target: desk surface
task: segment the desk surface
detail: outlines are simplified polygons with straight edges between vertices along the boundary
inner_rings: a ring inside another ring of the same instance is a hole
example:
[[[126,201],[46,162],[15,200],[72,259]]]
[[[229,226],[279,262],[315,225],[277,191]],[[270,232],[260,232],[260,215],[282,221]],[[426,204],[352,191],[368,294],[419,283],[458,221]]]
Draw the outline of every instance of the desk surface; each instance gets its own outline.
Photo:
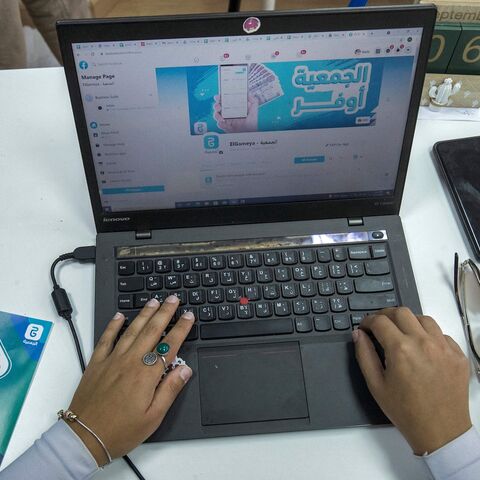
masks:
[[[0,310],[52,320],[55,325],[6,454],[4,466],[20,454],[56,420],[56,411],[67,406],[80,378],[80,371],[68,325],[57,318],[50,296],[49,268],[53,258],[78,246],[95,243],[95,230],[63,69],[44,69],[0,72],[0,291]],[[413,457],[407,444],[393,427],[363,427],[321,431],[251,436],[143,445],[130,454],[147,479],[161,478],[184,479],[260,479],[264,480],[321,478],[325,480],[342,478],[404,480],[428,478],[423,463]],[[434,141],[478,134],[480,125],[474,122],[442,122],[429,120],[418,122],[401,213],[423,310],[437,319],[442,328],[466,350],[466,344],[452,291],[453,253],[458,250],[461,258],[472,255],[451,202],[435,168],[430,151]],[[93,342],[94,266],[73,264],[60,272],[61,283],[73,295],[74,314],[86,356],[90,358]],[[471,377],[470,403],[473,423],[480,428],[480,384]],[[117,461],[97,477],[120,480],[135,478],[121,461]]]

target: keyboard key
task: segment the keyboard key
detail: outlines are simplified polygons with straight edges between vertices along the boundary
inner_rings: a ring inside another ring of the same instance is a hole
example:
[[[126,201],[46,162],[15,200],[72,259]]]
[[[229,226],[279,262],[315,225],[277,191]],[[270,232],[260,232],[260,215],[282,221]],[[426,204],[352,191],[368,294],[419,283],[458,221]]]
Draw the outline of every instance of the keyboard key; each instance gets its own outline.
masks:
[[[168,273],[171,271],[172,265],[171,259],[165,259],[161,258],[163,259],[157,259],[155,262],[155,271],[158,273]]]
[[[295,315],[302,315],[310,313],[310,308],[309,303],[311,303],[307,300],[302,299],[298,299],[298,300],[293,301],[293,310]]]
[[[314,262],[315,260],[315,251],[312,249],[302,249],[304,250],[300,250],[300,259],[301,263],[305,264],[309,264]]]
[[[331,254],[329,249],[327,248],[321,248],[317,249],[317,257],[319,261],[319,262],[326,263],[331,261]]]
[[[347,260],[347,252],[345,247],[334,247],[333,250],[333,257],[335,261],[343,261]]]
[[[180,258],[175,258],[173,261],[173,265],[174,271],[179,272],[184,272],[189,270],[190,268],[190,261],[188,257],[182,257]]]
[[[367,277],[363,278],[355,279],[355,291],[361,293],[380,292],[393,290],[394,289],[392,278],[389,276],[384,276],[380,277],[370,278]]]
[[[168,295],[170,294],[164,291],[160,291],[162,292],[155,292],[151,293],[151,298],[155,298],[157,300],[161,303],[163,303]]]
[[[183,306],[179,307],[176,313],[178,316],[179,319],[183,314],[187,312],[192,312],[194,315],[196,320],[198,317],[198,311],[197,307],[189,306]]]
[[[311,268],[311,275],[312,279],[323,279],[327,278],[328,274],[325,265],[312,265]]]
[[[202,285],[205,286],[214,286],[218,285],[218,276],[217,272],[204,272],[206,273],[202,273]]]
[[[163,287],[163,283],[161,277],[157,275],[153,276],[148,276],[146,280],[146,288],[149,290],[158,290],[162,288]]]
[[[293,324],[291,318],[282,318],[260,321],[245,321],[226,324],[217,323],[217,324],[202,325],[200,329],[200,337],[205,340],[213,339],[234,338],[259,336],[288,334],[293,333]]]
[[[225,255],[213,255],[215,256],[210,256],[210,268],[215,269],[224,269],[226,265]]]
[[[314,326],[316,331],[322,331],[320,332],[328,331],[331,329],[331,325],[330,316],[328,315],[322,315],[318,316],[313,316]]]
[[[238,306],[237,304],[237,317],[240,319],[249,319],[253,317],[253,309],[252,304],[247,304],[243,305],[239,304]]]
[[[220,320],[229,320],[233,319],[235,315],[234,312],[234,306],[232,305],[220,305],[218,308],[218,315]]]
[[[169,295],[176,295],[179,300],[179,305],[183,305],[187,303],[187,292],[182,290],[183,291],[177,291],[169,292]]]
[[[320,295],[329,296],[327,295],[332,295],[335,291],[333,282],[329,280],[325,280],[323,281],[319,281],[318,284],[318,288]]]
[[[273,280],[273,272],[271,268],[267,267],[266,268],[262,268],[257,270],[257,281],[260,283],[271,283]]]
[[[255,280],[255,274],[253,270],[242,270],[238,272],[238,279],[240,284],[252,284]]]
[[[208,296],[208,302],[211,303],[222,303],[224,300],[224,293],[223,289],[219,288],[212,288],[210,289],[209,289],[207,294]]]
[[[205,270],[208,268],[208,261],[207,257],[203,256],[196,256],[191,258],[191,264],[192,270],[198,271]]]
[[[261,299],[260,298],[260,288],[257,286],[249,286],[245,287],[245,297],[249,300],[253,300],[253,301]]]
[[[205,291],[201,289],[197,289],[193,290],[188,291],[188,303],[189,303],[193,305],[198,305],[202,304],[206,302],[206,298]]]
[[[133,320],[137,317],[140,312],[140,310],[132,310],[128,311],[124,311],[122,312],[125,317],[125,321],[122,328],[127,326],[132,323]]]
[[[272,307],[270,302],[259,302],[255,304],[256,314],[257,317],[262,318],[268,317],[272,316]]]
[[[299,317],[295,318],[295,327],[297,332],[300,333],[307,333],[312,331],[313,327],[312,323],[312,319],[310,317],[306,316],[307,317]]]
[[[341,278],[345,276],[346,274],[345,266],[342,264],[330,264],[329,267],[330,278]]]
[[[240,287],[230,287],[226,289],[226,300],[229,302],[238,302],[243,295],[243,289]]]
[[[276,299],[280,297],[280,292],[279,288],[276,284],[273,284],[269,285],[265,285],[262,287],[264,300],[265,299],[270,300]]]
[[[282,258],[282,263],[285,265],[292,265],[296,264],[298,260],[297,253],[295,250],[285,250],[284,252],[283,250],[281,254]]]
[[[131,275],[135,273],[135,263],[132,261],[122,261],[118,263],[118,274],[121,275]]]
[[[320,298],[316,298],[311,300],[311,305],[313,314],[314,313],[324,313],[328,312],[329,308],[329,304],[327,299]]]
[[[347,310],[347,297],[333,297],[331,298],[330,299],[330,308],[332,312],[343,312]]]
[[[280,264],[280,256],[278,252],[266,252],[268,253],[264,253],[264,265],[269,266],[275,266]]]
[[[384,294],[374,294],[352,295],[348,299],[350,310],[376,310],[385,308],[390,307],[394,307],[398,306],[396,296],[394,293],[386,293]]]
[[[298,296],[298,288],[296,284],[282,284],[281,288],[282,292],[282,297],[285,298],[294,298]]]
[[[121,292],[130,292],[139,291],[144,289],[144,277],[130,277],[132,278],[118,279],[118,290]]]
[[[118,308],[119,310],[124,309],[129,309],[133,308],[133,295],[126,294],[122,294],[118,296]]]
[[[377,244],[371,246],[372,254],[372,258],[377,259],[384,258],[387,256],[386,245],[384,244]]]
[[[303,297],[311,297],[316,295],[316,287],[314,283],[312,282],[304,282],[300,284],[300,295]]]
[[[180,288],[181,286],[181,276],[178,274],[170,274],[172,275],[167,275],[164,277],[165,283],[165,288],[169,289],[173,289]]]
[[[386,260],[379,260],[375,261],[365,262],[365,270],[368,275],[384,275],[390,273],[390,271],[388,263]]]
[[[281,282],[290,281],[291,279],[291,274],[290,267],[276,267],[275,270],[275,277],[276,281]]]
[[[239,268],[243,267],[244,263],[243,255],[241,254],[229,254],[227,258],[229,268]]]
[[[351,328],[350,319],[348,314],[334,314],[333,316],[332,314],[332,319],[333,325],[335,330],[346,330]]]
[[[134,307],[137,308],[143,308],[145,304],[149,301],[150,297],[151,296],[147,293],[140,293],[134,295]]]
[[[198,327],[197,325],[193,325],[190,331],[185,340],[186,341],[193,341],[197,339],[198,339]]]
[[[137,261],[137,273],[140,274],[149,274],[153,272],[153,261],[151,260],[141,260]]]
[[[371,258],[370,254],[370,250],[368,245],[359,245],[357,246],[353,246],[348,248],[348,252],[350,260],[364,260],[369,259]]]
[[[307,267],[303,266],[296,266],[294,267],[293,268],[293,278],[298,281],[306,280],[310,278],[309,273]]]
[[[365,313],[352,313],[351,316],[351,322],[354,327],[359,325],[363,319],[365,315]]]
[[[200,286],[200,275],[197,273],[188,273],[183,275],[183,286],[189,288],[195,288]]]
[[[199,307],[199,319],[204,322],[211,321],[215,320],[216,316],[215,309],[215,307],[211,306],[201,306],[203,307]]]
[[[276,316],[287,316],[291,314],[291,309],[290,302],[283,300],[279,301],[274,302],[274,311]]]
[[[223,285],[233,285],[235,284],[237,279],[236,272],[232,271],[222,271],[224,272],[220,272],[220,283]]]
[[[364,271],[363,264],[359,262],[355,262],[351,263],[347,263],[347,270],[348,276],[353,277],[358,277],[363,275]]]
[[[336,285],[337,293],[340,294],[349,294],[353,292],[353,284],[352,280],[346,279],[348,280],[338,280],[336,281]]]
[[[259,253],[250,253],[246,254],[246,263],[248,267],[257,267],[262,265],[261,257]]]

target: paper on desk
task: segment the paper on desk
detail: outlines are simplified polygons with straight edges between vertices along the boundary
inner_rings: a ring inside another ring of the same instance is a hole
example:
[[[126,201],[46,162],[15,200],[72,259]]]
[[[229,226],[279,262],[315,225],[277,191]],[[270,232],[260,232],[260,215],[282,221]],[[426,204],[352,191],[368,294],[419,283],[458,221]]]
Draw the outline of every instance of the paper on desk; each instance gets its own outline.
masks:
[[[51,322],[4,312],[0,312],[0,439],[0,463],[1,463],[32,380],[38,363],[52,326]]]
[[[456,121],[454,120],[463,121],[480,121],[480,108],[441,108],[441,110],[437,112],[430,110],[429,107],[421,106],[419,110],[418,117],[419,120],[437,120]]]

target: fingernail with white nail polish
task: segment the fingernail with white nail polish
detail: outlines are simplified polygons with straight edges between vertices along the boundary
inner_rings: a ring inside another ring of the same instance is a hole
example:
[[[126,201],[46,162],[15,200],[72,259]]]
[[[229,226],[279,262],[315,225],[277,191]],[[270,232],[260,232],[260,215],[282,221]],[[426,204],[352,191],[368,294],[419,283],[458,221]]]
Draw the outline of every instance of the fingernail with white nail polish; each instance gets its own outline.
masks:
[[[125,317],[124,316],[122,313],[118,312],[114,315],[113,320],[119,320]]]
[[[191,368],[186,365],[180,367],[180,371],[179,373],[184,382],[187,383],[188,381],[191,377],[193,372],[192,372]]]
[[[183,318],[190,320],[194,320],[195,319],[194,314],[190,311],[188,311],[183,314]]]
[[[174,295],[171,295],[166,298],[165,302],[170,303],[177,303],[178,301],[178,297]]]
[[[160,304],[158,300],[154,298],[151,298],[146,304],[146,306],[151,307],[158,307]]]

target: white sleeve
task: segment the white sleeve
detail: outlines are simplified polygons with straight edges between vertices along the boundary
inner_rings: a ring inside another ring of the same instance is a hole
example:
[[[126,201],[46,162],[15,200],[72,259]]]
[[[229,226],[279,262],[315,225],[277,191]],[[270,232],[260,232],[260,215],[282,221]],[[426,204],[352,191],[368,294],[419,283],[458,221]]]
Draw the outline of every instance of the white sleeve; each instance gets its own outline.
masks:
[[[78,436],[63,420],[58,421],[36,441],[32,446],[0,473],[0,480],[30,480],[34,478],[38,480],[86,480],[91,478],[99,469],[92,455]]]
[[[432,453],[421,457],[426,463],[432,475],[435,480],[480,480],[480,436],[473,426],[472,428],[459,437],[450,442]]]

